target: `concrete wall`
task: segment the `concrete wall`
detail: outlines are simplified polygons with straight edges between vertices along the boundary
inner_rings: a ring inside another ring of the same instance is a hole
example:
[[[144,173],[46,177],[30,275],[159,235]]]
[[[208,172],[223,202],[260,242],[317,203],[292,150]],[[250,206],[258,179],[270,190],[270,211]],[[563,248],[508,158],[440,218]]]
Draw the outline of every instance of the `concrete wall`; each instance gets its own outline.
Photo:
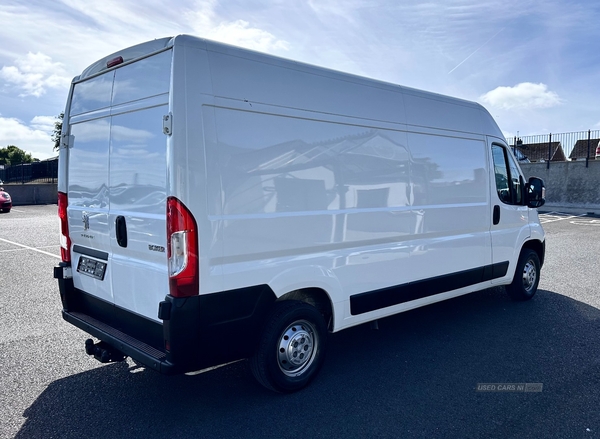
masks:
[[[564,207],[600,209],[600,160],[590,160],[586,169],[585,160],[567,162],[551,162],[548,170],[547,163],[521,163],[520,165],[526,177],[535,176],[543,179],[546,186],[546,206],[553,207]]]
[[[14,206],[38,204],[57,204],[57,184],[4,184],[3,187],[11,196],[12,200]]]

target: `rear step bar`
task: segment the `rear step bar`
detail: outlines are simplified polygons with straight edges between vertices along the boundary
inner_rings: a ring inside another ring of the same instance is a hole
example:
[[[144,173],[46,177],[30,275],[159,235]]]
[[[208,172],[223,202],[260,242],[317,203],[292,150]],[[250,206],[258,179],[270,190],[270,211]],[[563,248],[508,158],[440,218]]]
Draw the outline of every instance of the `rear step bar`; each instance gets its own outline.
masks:
[[[92,340],[86,341],[86,353],[93,355],[100,361],[104,358],[107,362],[114,361],[118,361],[119,356],[128,356],[147,367],[164,374],[171,374],[178,373],[174,365],[167,361],[167,354],[155,348],[122,332],[117,329],[86,314],[78,312],[68,312],[63,310],[62,315],[65,320],[102,341],[95,345]]]

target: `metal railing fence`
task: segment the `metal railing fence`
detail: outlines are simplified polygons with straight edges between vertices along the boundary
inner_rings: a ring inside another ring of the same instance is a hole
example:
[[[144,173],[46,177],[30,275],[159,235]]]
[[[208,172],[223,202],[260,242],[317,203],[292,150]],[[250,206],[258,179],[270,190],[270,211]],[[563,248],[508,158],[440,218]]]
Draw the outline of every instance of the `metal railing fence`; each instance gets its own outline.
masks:
[[[537,135],[507,137],[507,141],[517,156],[525,155],[530,162],[546,162],[549,168],[550,162],[557,161],[564,161],[585,160],[587,165],[590,160],[595,160],[597,148],[600,146],[600,130],[590,130],[586,131],[563,133],[553,133]]]
[[[39,183],[56,183],[58,175],[58,160],[52,160],[4,166],[4,169],[0,169],[0,179],[5,183],[22,183],[22,184],[34,182]]]

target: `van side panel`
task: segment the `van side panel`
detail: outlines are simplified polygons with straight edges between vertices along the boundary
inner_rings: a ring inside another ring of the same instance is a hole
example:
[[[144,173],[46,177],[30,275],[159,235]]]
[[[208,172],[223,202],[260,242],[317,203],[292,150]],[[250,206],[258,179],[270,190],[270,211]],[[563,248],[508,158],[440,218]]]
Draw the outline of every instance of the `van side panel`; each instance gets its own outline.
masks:
[[[263,284],[277,285],[276,295],[284,294],[299,283],[303,266],[318,267],[324,276],[317,282],[332,283],[333,303],[347,303],[350,296],[438,275],[485,267],[492,263],[489,230],[489,183],[486,147],[481,131],[481,114],[476,104],[325,71],[320,71],[268,57],[207,43],[215,105],[204,105],[202,118],[215,126],[205,126],[208,215],[222,233],[223,255],[212,262],[223,269],[223,290]],[[336,329],[345,317],[358,321],[362,320],[352,317],[346,304],[342,315],[336,316]]]
[[[350,296],[467,269],[482,269],[491,263],[489,228],[489,183],[486,146],[481,136],[421,128],[407,134],[404,125],[317,113],[313,111],[276,107],[270,105],[215,98],[215,106],[204,106],[204,120],[215,120],[215,137],[206,141],[209,214],[212,219],[221,222],[223,233],[223,257],[213,261],[223,269],[224,290],[266,283],[277,286],[275,293],[280,295],[295,289],[303,272],[302,266],[318,267],[323,277],[314,281],[332,285],[333,303],[347,303]],[[336,329],[369,319],[374,316],[352,316],[348,305],[343,305],[336,318]],[[461,106],[456,111],[464,110],[478,116],[475,107]],[[420,106],[438,104],[433,99]],[[377,102],[366,95],[365,102]],[[343,113],[342,106],[331,111]],[[378,311],[383,315],[397,310]]]

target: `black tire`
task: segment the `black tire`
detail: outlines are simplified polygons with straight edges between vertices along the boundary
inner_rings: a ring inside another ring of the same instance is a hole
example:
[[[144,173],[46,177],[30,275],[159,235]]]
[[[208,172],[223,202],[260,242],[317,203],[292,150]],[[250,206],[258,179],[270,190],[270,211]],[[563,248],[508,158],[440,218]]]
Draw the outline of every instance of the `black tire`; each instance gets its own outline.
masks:
[[[272,311],[267,320],[256,351],[250,359],[250,366],[253,374],[260,384],[271,390],[284,393],[294,392],[303,388],[316,376],[324,360],[328,332],[324,318],[316,308],[304,302],[298,301],[284,301],[275,303]]]
[[[537,290],[540,278],[540,261],[537,253],[530,249],[523,249],[519,258],[512,283],[506,287],[507,292],[512,299],[516,301],[523,301],[530,300],[535,294]]]

